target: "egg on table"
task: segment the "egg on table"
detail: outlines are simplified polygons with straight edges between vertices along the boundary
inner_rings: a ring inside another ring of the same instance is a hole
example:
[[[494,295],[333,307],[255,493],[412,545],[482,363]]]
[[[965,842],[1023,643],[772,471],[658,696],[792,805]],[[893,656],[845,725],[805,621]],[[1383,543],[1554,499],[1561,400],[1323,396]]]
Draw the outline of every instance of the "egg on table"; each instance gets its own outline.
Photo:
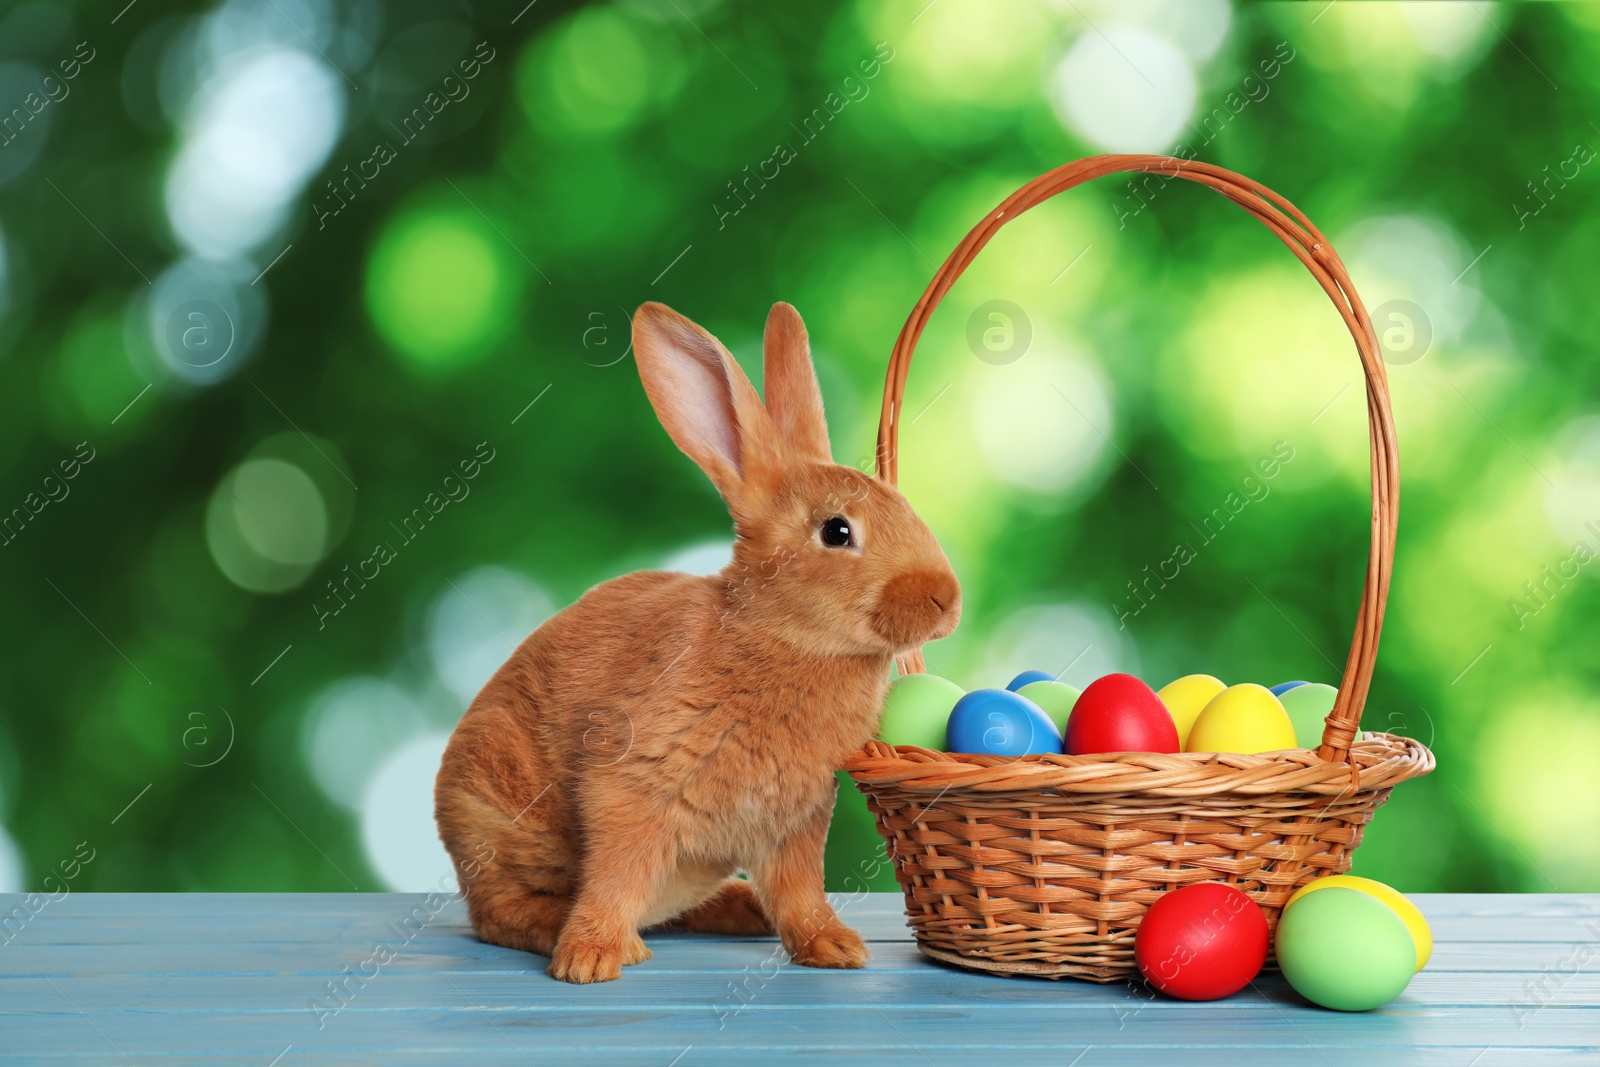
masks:
[[[1268,923],[1259,906],[1238,888],[1221,882],[1194,883],[1165,893],[1144,914],[1135,936],[1135,962],[1145,978],[1155,989],[1184,1000],[1216,1000],[1238,991],[1255,978],[1265,963],[1269,942]]]
[[[1152,689],[1138,678],[1121,673],[1107,675],[1091,683],[1078,698],[1071,711],[1065,733],[1065,750],[1073,755],[1133,751],[1170,753],[1179,751],[1177,728],[1165,705]]]
[[[1299,747],[1294,726],[1279,700],[1267,688],[1253,683],[1242,683],[1227,688],[1209,701],[1196,719],[1189,733],[1186,751],[1253,754]]]
[[[1343,874],[1326,876],[1317,879],[1300,888],[1289,899],[1285,907],[1293,904],[1311,892],[1333,888],[1348,888],[1368,893],[1390,907],[1402,920],[1411,936],[1416,950],[1416,971],[1420,972],[1431,957],[1433,941],[1430,927],[1420,910],[1404,894],[1382,882],[1354,875]]]
[[[1008,690],[982,689],[968,693],[959,700],[949,714],[946,733],[946,750],[950,752],[1007,756],[1063,752],[1061,734],[1046,713],[1030,700]]]
[[[915,673],[900,676],[889,687],[885,700],[878,733],[878,738],[891,745],[916,745],[937,751],[943,749],[946,738],[946,725],[953,707],[966,693],[960,686],[944,678],[926,673]]]
[[[1278,965],[1291,986],[1313,1004],[1342,1011],[1362,1011],[1384,1005],[1404,990],[1416,971],[1417,943],[1396,910],[1372,894],[1353,888],[1337,886],[1310,892],[1286,905],[1278,924],[1275,942]]]
[[[1227,688],[1223,682],[1213,676],[1202,674],[1194,674],[1177,679],[1156,692],[1173,718],[1178,733],[1180,750],[1186,746],[1188,736],[1195,720],[1210,700]]]

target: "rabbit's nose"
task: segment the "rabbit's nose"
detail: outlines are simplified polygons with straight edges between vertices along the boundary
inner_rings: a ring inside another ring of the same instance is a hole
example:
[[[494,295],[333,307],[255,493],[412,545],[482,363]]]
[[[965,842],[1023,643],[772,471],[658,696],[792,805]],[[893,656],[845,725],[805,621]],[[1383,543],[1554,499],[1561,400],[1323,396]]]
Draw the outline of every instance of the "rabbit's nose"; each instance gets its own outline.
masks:
[[[959,587],[949,570],[917,568],[900,573],[884,584],[873,614],[875,629],[896,646],[914,645],[950,633],[959,617]]]
[[[939,620],[936,632],[938,636],[945,636],[953,629],[960,616],[961,599],[959,586],[952,572],[945,572],[938,580],[930,584],[928,591],[928,598],[939,611]]]

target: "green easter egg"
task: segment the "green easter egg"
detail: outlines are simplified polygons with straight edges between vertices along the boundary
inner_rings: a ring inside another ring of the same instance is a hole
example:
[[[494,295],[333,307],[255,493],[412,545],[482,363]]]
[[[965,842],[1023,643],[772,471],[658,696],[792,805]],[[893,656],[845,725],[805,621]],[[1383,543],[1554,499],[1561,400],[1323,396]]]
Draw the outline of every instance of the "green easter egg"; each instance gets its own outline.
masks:
[[[1294,728],[1298,747],[1315,749],[1321,745],[1326,716],[1332,711],[1337,694],[1335,687],[1319,683],[1307,683],[1293,688],[1279,695],[1278,699],[1288,713]]]
[[[1029,699],[1044,711],[1060,730],[1065,731],[1067,720],[1082,691],[1061,681],[1043,680],[1027,684],[1017,691],[1019,695]]]
[[[890,745],[916,745],[938,751],[944,750],[948,718],[955,703],[966,693],[961,687],[944,678],[925,673],[904,675],[892,683],[886,696],[878,737]]]
[[[1290,907],[1300,898],[1312,892],[1341,887],[1366,892],[1389,906],[1404,922],[1412,936],[1416,947],[1417,959],[1416,969],[1420,971],[1427,963],[1433,951],[1433,939],[1431,929],[1422,913],[1410,899],[1386,884],[1360,876],[1346,874],[1325,876],[1314,880],[1296,890],[1284,907]]]
[[[1405,989],[1417,967],[1417,946],[1401,917],[1389,906],[1369,893],[1351,888],[1330,888],[1304,895],[1284,910],[1278,925],[1275,944],[1278,963],[1287,981],[1306,999],[1323,1007],[1345,1011],[1366,1011],[1389,1002]]]

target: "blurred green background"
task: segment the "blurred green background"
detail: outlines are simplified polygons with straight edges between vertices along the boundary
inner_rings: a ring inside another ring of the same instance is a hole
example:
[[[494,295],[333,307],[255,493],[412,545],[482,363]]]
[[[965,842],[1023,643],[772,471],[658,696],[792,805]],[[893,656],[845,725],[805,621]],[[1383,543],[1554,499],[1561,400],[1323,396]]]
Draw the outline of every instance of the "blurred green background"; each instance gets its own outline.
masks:
[[[7,593],[0,691],[0,890],[37,889],[86,841],[95,852],[71,886],[99,890],[426,890],[449,880],[431,820],[431,781],[446,736],[471,696],[526,632],[595,583],[639,567],[714,571],[728,555],[729,521],[712,488],[658,428],[628,357],[628,313],[644,299],[664,300],[717,333],[759,382],[759,329],[773,300],[793,301],[808,320],[839,461],[870,460],[887,353],[935,265],[1000,198],[1045,169],[1096,151],[1174,151],[1243,171],[1292,198],[1335,241],[1386,341],[1405,486],[1396,577],[1366,723],[1430,742],[1441,769],[1400,789],[1371,829],[1355,870],[1411,890],[1600,890],[1596,608],[1600,462],[1594,287],[1600,279],[1600,7],[1590,5],[1106,3],[921,0],[737,6],[712,0],[626,0],[613,5],[116,1],[9,5],[0,20],[0,578]],[[1333,307],[1291,255],[1248,216],[1198,186],[1106,180],[1053,201],[1006,228],[952,292],[924,337],[908,387],[902,486],[946,546],[966,589],[960,631],[929,649],[930,668],[974,689],[1041,667],[1079,685],[1114,669],[1163,683],[1202,670],[1230,681],[1339,680],[1365,565],[1368,477],[1359,363]],[[845,793],[828,854],[831,889],[894,886],[858,797]],[[1196,555],[1147,605],[1129,592],[1183,543]],[[1209,541],[1196,529],[1233,495],[1247,501]],[[1275,447],[1293,452],[1271,480],[1247,480]]]

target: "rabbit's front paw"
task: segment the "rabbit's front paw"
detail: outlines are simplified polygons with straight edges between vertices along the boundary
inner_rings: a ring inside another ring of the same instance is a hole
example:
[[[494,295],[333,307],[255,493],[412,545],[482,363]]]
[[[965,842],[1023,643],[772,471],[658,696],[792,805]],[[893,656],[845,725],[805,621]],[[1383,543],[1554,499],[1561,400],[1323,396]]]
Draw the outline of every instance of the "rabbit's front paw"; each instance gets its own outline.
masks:
[[[553,978],[575,984],[584,984],[616,980],[621,976],[621,966],[634,960],[628,959],[630,947],[626,940],[614,943],[572,939],[562,939],[557,945],[546,973]],[[635,934],[638,950],[649,954]]]
[[[842,923],[835,923],[823,928],[791,950],[794,961],[803,965],[822,968],[858,969],[865,966],[869,958],[869,952],[863,939],[852,929]]]

